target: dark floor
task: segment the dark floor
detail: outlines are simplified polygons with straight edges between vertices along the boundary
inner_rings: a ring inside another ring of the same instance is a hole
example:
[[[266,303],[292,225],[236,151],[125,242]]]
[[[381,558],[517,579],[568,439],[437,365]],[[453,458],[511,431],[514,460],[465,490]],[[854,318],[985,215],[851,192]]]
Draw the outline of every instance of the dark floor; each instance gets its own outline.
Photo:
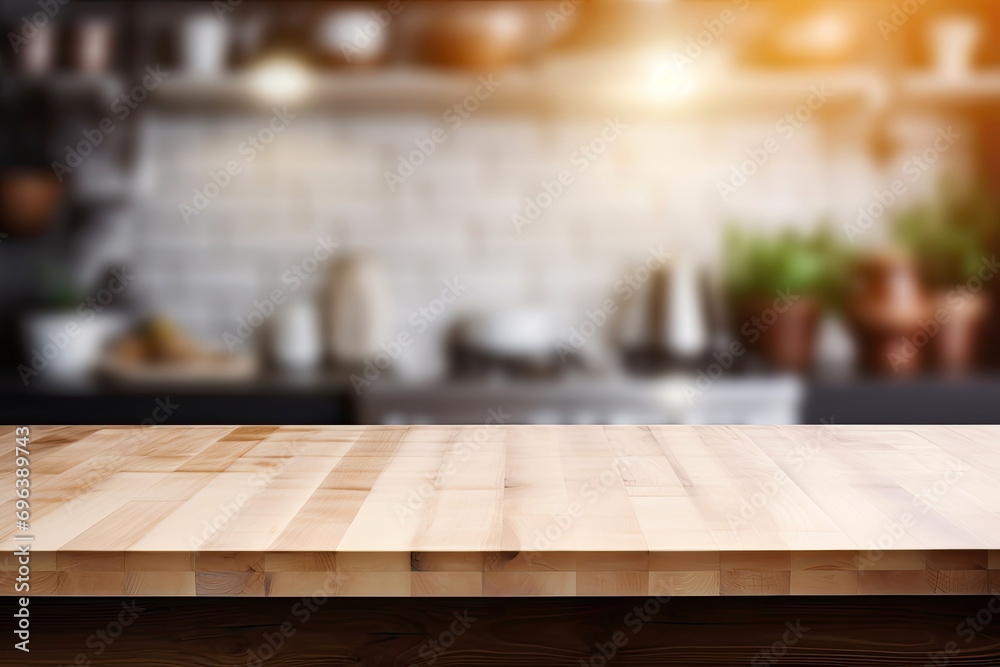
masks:
[[[286,667],[341,665],[409,665],[468,666],[553,665],[569,667],[616,665],[814,665],[827,667],[889,665],[936,666],[1000,666],[1000,613],[1000,597],[953,597],[817,598],[678,598],[416,599],[316,599],[32,598],[30,654],[13,650],[10,630],[0,652],[1,665],[80,665],[164,667],[263,665]],[[14,598],[6,599],[2,616],[11,625]]]

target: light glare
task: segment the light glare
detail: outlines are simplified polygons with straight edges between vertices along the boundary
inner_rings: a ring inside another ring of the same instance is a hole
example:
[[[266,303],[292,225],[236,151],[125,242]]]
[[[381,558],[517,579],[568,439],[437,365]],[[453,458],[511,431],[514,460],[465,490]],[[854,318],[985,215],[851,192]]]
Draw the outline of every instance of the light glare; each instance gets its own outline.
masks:
[[[290,59],[277,59],[267,61],[258,66],[253,76],[253,87],[256,94],[264,100],[277,102],[290,102],[302,99],[308,91],[310,80],[309,73],[301,63]]]

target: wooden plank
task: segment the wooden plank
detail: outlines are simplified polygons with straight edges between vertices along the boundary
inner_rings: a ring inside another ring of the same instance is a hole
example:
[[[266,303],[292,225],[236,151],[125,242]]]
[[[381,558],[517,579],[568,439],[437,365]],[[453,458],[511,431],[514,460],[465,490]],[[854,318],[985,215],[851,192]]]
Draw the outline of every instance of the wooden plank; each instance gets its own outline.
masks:
[[[32,477],[33,584],[40,594],[266,596],[299,595],[329,584],[331,595],[455,596],[646,595],[662,589],[672,595],[796,595],[985,594],[1000,587],[1000,494],[994,493],[1000,463],[1000,427],[874,427],[583,426],[231,427],[52,427],[36,431],[39,468]],[[18,564],[10,525],[1,536],[0,591],[13,595]],[[10,468],[0,479],[13,484]],[[13,512],[13,499],[0,506]]]

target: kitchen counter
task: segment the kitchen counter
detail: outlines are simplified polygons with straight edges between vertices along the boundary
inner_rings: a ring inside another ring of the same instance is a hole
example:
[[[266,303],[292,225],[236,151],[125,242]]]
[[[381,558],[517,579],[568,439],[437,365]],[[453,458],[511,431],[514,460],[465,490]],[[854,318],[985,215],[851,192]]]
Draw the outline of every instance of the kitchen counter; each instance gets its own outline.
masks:
[[[338,427],[274,426],[210,427],[34,427],[31,434],[31,523],[31,593],[37,595],[108,595],[297,596],[309,594],[388,596],[963,594],[1000,593],[1000,427],[812,426],[501,426],[495,418],[481,426]],[[16,572],[14,531],[2,534],[1,591],[13,595]],[[14,490],[13,455],[2,463],[3,489]],[[14,427],[0,427],[0,440],[14,446]]]
[[[501,407],[511,415],[510,424],[554,423],[693,424],[802,423],[903,424],[995,424],[1000,394],[1000,377],[993,375],[949,380],[935,377],[911,378],[907,382],[861,377],[840,380],[747,375],[719,378],[707,392],[689,398],[683,394],[684,376],[633,378],[572,377],[548,381],[461,380],[416,384],[384,377],[357,395],[344,375],[333,372],[297,376],[268,374],[257,381],[226,385],[125,387],[106,386],[96,383],[75,384],[33,383],[26,389],[18,377],[0,375],[0,423],[73,424],[139,424],[148,419],[160,400],[169,400],[181,407],[166,423],[201,424],[347,424],[426,423],[481,424],[488,407]]]

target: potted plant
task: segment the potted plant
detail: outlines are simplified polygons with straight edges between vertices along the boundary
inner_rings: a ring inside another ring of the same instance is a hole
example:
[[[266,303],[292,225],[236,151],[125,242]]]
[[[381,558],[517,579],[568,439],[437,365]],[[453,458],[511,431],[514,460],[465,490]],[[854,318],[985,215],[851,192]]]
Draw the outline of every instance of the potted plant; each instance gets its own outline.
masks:
[[[740,323],[739,332],[746,344],[758,346],[764,358],[780,370],[803,371],[812,365],[817,330],[822,310],[839,306],[848,258],[827,225],[821,225],[817,232],[806,234],[788,230],[774,235],[746,232],[733,226],[727,231],[725,247],[726,273],[726,292]]]
[[[929,348],[939,370],[952,374],[968,372],[976,358],[983,329],[990,311],[991,300],[984,288],[993,275],[982,271],[996,245],[1000,219],[997,209],[986,192],[980,189],[962,188],[945,181],[937,198],[910,208],[896,219],[893,232],[898,242],[916,261],[922,281],[928,290],[933,308],[933,322],[928,323],[931,333]]]

